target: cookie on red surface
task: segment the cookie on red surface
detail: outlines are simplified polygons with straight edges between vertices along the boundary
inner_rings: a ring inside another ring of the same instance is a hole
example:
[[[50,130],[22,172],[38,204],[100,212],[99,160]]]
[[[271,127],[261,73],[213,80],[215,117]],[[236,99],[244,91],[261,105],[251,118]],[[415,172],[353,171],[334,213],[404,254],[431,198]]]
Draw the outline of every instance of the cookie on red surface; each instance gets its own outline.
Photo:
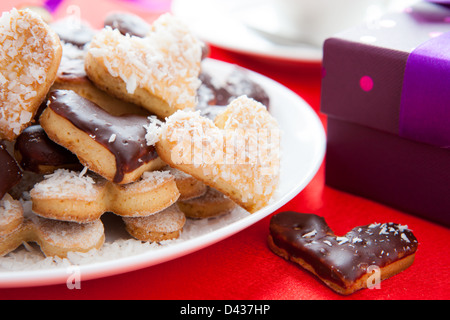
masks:
[[[343,295],[348,295],[358,290],[374,285],[372,277],[377,273],[379,282],[401,272],[406,269],[413,263],[418,245],[418,241],[410,229],[406,226],[394,223],[376,223],[355,228],[343,236],[336,236],[326,223],[323,218],[313,214],[306,214],[294,212],[283,212],[273,216],[270,222],[270,233],[268,237],[269,248],[276,254],[301,266],[315,275],[330,288]]]
[[[251,213],[255,212],[268,204],[278,184],[280,171],[280,134],[277,121],[269,113],[264,105],[243,95],[232,101],[228,107],[212,121],[206,117],[202,117],[199,112],[185,111],[179,111],[167,119],[161,130],[160,138],[156,145],[158,153],[163,160],[171,166],[189,174],[213,188],[223,193]]]
[[[167,172],[158,171],[146,172],[139,181],[124,185],[117,185],[99,177],[91,176],[83,173],[60,169],[51,174],[46,176],[44,180],[36,184],[30,192],[34,212],[40,216],[56,220],[85,223],[97,220],[106,212],[112,212],[120,216],[131,217],[139,217],[151,215],[170,206],[178,200],[179,194],[174,178]]]
[[[85,61],[86,72],[91,80],[101,89],[120,99],[139,105],[162,119],[172,114],[179,109],[194,109],[196,104],[196,93],[200,83],[198,76],[200,71],[201,53],[201,44],[178,19],[168,13],[162,15],[152,24],[150,33],[144,38],[134,37],[120,34],[119,30],[106,27],[96,35],[90,44]]]
[[[3,13],[0,20],[0,137],[12,141],[30,124],[37,110],[55,79],[61,58],[62,50],[59,38],[42,19],[39,15],[29,10],[13,10]]]

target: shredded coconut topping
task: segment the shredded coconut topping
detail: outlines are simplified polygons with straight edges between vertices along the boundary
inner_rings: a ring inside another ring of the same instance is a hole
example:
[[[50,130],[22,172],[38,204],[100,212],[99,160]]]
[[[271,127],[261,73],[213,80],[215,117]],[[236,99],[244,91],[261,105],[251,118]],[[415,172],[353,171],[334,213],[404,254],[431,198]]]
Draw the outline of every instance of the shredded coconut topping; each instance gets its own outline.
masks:
[[[348,242],[350,240],[346,237],[336,237],[337,242],[338,240],[338,245],[341,245]]]
[[[92,177],[72,171],[64,169],[58,169],[53,173],[45,176],[43,181],[36,184],[30,193],[32,197],[48,197],[57,198],[66,196],[71,197],[78,195],[82,198],[95,198],[101,188],[97,187],[96,183]]]
[[[147,132],[145,136],[146,142],[148,146],[154,145],[159,141],[160,137],[161,127],[163,123],[163,122],[159,120],[156,116],[150,116],[149,118],[148,116],[149,122],[149,124],[144,126]]]
[[[167,102],[170,106],[178,109],[185,108],[194,108],[196,101],[196,93],[201,83],[198,77],[200,71],[201,51],[201,43],[189,31],[186,25],[168,13],[160,16],[154,23],[150,32],[145,38],[141,38],[127,35],[122,35],[117,29],[105,28],[95,36],[87,52],[104,65],[112,77],[119,77],[126,83],[128,93],[133,94],[137,88],[143,88]]]
[[[20,10],[13,9],[9,12],[4,12],[0,19],[0,130],[5,136],[10,138],[19,134],[25,125],[31,121],[34,112],[40,102],[36,102],[39,88],[45,83],[49,69],[54,63],[56,52],[55,48],[57,44],[55,38],[49,33],[49,29],[39,15],[29,10]]]
[[[312,231],[307,233],[302,236],[304,238],[311,238],[315,236],[317,234],[317,230],[312,230]]]
[[[169,171],[148,171],[143,173],[142,178],[143,181],[151,181],[157,184],[160,184],[168,180],[173,179],[173,177]]]
[[[408,237],[403,233],[402,232],[401,237],[402,239],[408,243],[410,243],[410,241]]]
[[[68,248],[72,248],[75,250],[78,248],[92,247],[96,245],[101,238],[104,232],[104,227],[100,220],[89,223],[83,223],[83,224],[72,222],[59,221],[48,219],[46,219],[36,216],[32,218],[38,229],[39,234],[46,241],[58,246],[62,246]]]
[[[274,192],[278,183],[280,159],[280,138],[278,124],[262,104],[245,96],[242,96],[234,100],[216,119],[214,123],[209,119],[201,116],[199,112],[179,110],[167,119],[160,135],[176,147],[172,152],[172,161],[185,164],[191,164],[202,169],[204,174],[212,177],[216,180],[221,179],[229,182],[242,193],[244,202],[259,199],[267,200]]]
[[[1,231],[1,227],[10,223],[22,217],[23,213],[20,207],[21,206],[19,201],[15,200],[8,194],[6,194],[3,199],[0,200],[0,231]],[[1,236],[1,232],[0,233]]]

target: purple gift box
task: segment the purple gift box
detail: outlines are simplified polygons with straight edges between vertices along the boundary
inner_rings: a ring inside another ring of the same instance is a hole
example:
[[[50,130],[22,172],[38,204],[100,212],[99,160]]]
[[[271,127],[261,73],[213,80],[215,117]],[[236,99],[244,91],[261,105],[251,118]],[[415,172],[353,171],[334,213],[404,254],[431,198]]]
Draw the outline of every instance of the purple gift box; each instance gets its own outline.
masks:
[[[326,182],[330,186],[369,198],[445,225],[450,226],[450,7],[428,1],[419,3],[400,13],[390,13],[376,20],[338,34],[325,41],[323,62],[324,74],[322,84],[321,111],[328,116],[328,140],[326,166]]]

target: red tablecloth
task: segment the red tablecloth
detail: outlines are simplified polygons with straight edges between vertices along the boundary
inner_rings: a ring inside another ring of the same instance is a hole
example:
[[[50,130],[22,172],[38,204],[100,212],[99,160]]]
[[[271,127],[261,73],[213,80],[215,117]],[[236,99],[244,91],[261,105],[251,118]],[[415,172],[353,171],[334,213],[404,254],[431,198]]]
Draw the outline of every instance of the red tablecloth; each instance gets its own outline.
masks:
[[[327,187],[324,182],[324,164],[312,181],[298,196],[278,211],[291,210],[322,215],[337,234],[343,234],[354,227],[375,222],[396,222],[408,225],[414,232],[420,244],[414,264],[407,270],[381,283],[381,289],[363,290],[347,297],[336,294],[305,271],[273,254],[268,248],[266,242],[270,216],[233,236],[201,250],[180,258],[154,266],[120,275],[81,282],[81,289],[68,289],[65,284],[39,287],[0,289],[0,299],[226,299],[262,299],[266,300],[309,299],[450,299],[450,256],[448,246],[450,242],[450,229],[359,197]],[[321,72],[320,65],[286,64],[257,60],[224,51],[213,47],[211,53],[212,58],[238,64],[272,78],[291,89],[306,100],[319,115],[326,127],[326,117],[319,113]],[[88,11],[82,6],[82,18],[89,19],[96,25],[102,17],[99,13],[109,7],[104,0],[92,2]],[[0,9],[4,10],[21,1],[2,1]],[[86,6],[90,1],[69,1]],[[117,8],[117,1],[112,5]]]

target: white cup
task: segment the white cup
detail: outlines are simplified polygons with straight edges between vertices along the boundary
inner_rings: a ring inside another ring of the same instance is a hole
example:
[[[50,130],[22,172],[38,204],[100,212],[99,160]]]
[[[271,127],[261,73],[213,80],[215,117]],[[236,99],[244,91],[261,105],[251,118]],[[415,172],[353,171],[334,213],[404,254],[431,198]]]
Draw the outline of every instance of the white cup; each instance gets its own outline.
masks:
[[[381,13],[385,7],[387,0],[273,0],[273,5],[282,24],[284,36],[316,45],[321,46],[324,40],[336,33],[361,23]]]

